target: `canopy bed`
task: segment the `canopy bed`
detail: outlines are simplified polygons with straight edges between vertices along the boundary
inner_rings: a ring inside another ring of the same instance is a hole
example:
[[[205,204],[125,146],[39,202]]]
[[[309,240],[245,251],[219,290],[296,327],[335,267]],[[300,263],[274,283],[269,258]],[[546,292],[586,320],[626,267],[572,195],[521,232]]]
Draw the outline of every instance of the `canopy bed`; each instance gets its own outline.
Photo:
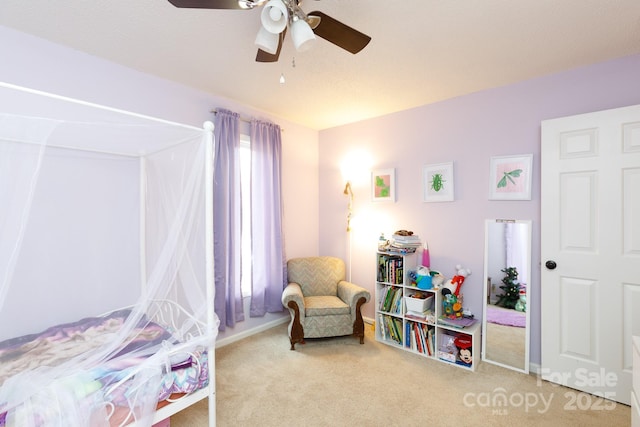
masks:
[[[183,125],[11,85],[0,82],[0,292],[0,426],[150,426],[203,399],[209,399],[209,426],[215,426],[214,344],[219,322],[214,312],[212,219],[213,125],[205,122],[204,129]]]

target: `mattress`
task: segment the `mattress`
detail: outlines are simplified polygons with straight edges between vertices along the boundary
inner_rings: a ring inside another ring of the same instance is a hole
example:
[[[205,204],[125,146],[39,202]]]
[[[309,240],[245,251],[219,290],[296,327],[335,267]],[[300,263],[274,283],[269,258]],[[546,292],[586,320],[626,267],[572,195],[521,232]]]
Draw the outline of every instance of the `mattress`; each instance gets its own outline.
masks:
[[[99,352],[113,341],[113,337],[121,331],[127,318],[132,313],[128,310],[119,310],[104,316],[84,318],[78,321],[51,327],[40,333],[10,339],[0,343],[0,389],[13,386],[12,381],[24,381],[29,378],[30,373],[63,365],[79,355],[87,355]],[[100,394],[100,399],[109,400],[107,411],[119,424],[131,405],[131,391],[125,385],[132,372],[147,359],[154,356],[159,348],[168,348],[178,343],[171,330],[142,318],[131,331],[125,344],[114,348],[103,362],[83,368],[83,372],[64,381],[75,381],[71,386],[81,399],[91,395],[95,402],[96,394]],[[155,388],[157,392],[157,403],[176,393],[190,393],[208,385],[207,352],[195,350],[173,353],[161,363],[162,376]],[[0,426],[5,424],[7,403],[0,399]]]

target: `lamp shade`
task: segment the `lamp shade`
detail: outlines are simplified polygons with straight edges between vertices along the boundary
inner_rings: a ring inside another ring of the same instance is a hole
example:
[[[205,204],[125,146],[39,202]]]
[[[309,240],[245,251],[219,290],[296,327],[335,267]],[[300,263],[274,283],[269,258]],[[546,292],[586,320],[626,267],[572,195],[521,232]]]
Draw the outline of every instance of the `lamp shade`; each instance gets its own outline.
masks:
[[[270,0],[264,7],[261,13],[261,21],[264,28],[271,33],[278,34],[282,32],[286,27],[288,20],[288,12],[284,3],[280,0]]]
[[[307,22],[301,19],[298,19],[293,21],[291,28],[292,37],[294,45],[297,51],[303,52],[307,50],[312,46],[316,39],[315,35],[313,31]]]
[[[272,55],[276,53],[279,43],[280,34],[270,32],[263,27],[261,27],[256,37],[255,41],[255,45],[264,51]]]

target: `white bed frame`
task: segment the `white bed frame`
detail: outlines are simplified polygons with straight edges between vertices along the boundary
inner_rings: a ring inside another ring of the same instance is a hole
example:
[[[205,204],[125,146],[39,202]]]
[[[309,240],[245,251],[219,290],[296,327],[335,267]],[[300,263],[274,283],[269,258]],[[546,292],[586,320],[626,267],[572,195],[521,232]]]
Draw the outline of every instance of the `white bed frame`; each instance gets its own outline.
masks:
[[[213,302],[215,293],[214,287],[213,220],[213,191],[206,191],[205,208],[206,221],[205,225],[206,239],[204,256],[206,257],[206,299],[211,302],[207,305],[206,323],[198,321],[194,323],[196,330],[193,334],[208,334],[214,338],[217,334],[217,325]],[[189,394],[157,410],[153,419],[153,425],[202,400],[208,397],[209,427],[215,427],[216,421],[215,380],[215,345],[213,341],[207,350],[208,358],[208,386],[195,392]],[[105,106],[6,83],[0,81],[0,87],[15,90],[88,107],[108,111],[155,122],[196,130],[203,130],[199,128]],[[172,301],[161,301],[156,303],[160,304],[161,309],[153,320],[165,325],[178,326],[176,322],[179,315],[192,317],[183,307]],[[206,154],[205,177],[206,183],[213,183],[214,176],[213,169],[214,150],[213,145],[213,123],[205,122],[204,127],[210,137],[206,146]],[[126,425],[137,427],[138,423],[134,422]],[[146,276],[143,266],[141,270],[143,276]],[[146,281],[142,280],[143,286],[146,285]],[[145,218],[141,218],[142,226]],[[145,168],[143,163],[141,169]],[[141,253],[143,259],[145,254]]]
[[[210,365],[215,362],[213,346],[208,349],[208,365],[214,367],[208,369],[208,386],[173,400],[167,399],[169,403],[156,411],[153,420],[153,424],[160,422],[196,403],[209,397],[209,427],[215,427],[215,413],[211,410],[215,411],[215,365]],[[154,315],[150,320],[176,331],[181,329],[182,322],[177,319],[186,317],[193,325],[183,338],[186,343],[207,333],[207,324],[195,318],[186,310],[175,301],[167,300],[155,300],[150,303],[151,311]],[[138,423],[132,422],[133,413],[117,427],[131,426],[138,427]],[[132,374],[123,378],[106,393],[108,394],[115,391],[117,387],[127,382]],[[185,352],[191,355],[193,360],[198,361],[197,356],[190,352]],[[176,350],[176,353],[184,354],[185,350]]]

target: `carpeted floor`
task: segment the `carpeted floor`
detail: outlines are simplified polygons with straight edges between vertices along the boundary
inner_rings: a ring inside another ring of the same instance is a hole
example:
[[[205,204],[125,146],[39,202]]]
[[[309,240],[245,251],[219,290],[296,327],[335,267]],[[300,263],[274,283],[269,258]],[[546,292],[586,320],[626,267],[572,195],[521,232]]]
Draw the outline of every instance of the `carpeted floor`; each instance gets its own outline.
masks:
[[[363,346],[353,337],[312,340],[290,352],[285,324],[221,348],[216,352],[217,426],[333,426],[453,426],[458,427],[481,426],[629,426],[631,417],[629,407],[542,381],[534,375],[525,375],[482,362],[474,373],[375,342],[372,328],[367,324],[367,335]],[[172,417],[171,427],[207,426],[207,404],[206,400]]]

